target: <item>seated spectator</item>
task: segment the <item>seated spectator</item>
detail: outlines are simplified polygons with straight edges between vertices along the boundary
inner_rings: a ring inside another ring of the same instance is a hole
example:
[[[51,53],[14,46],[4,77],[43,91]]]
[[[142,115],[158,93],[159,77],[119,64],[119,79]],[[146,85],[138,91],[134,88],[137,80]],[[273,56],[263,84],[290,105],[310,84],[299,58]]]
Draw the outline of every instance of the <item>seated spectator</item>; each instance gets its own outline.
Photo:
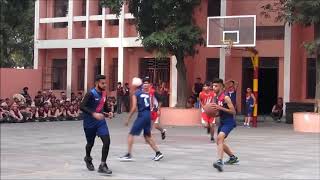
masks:
[[[44,102],[43,106],[44,108],[45,113],[48,115],[50,109],[50,105],[49,102]]]
[[[36,114],[36,121],[43,122],[47,120],[47,115],[45,111],[43,106],[40,106],[38,109],[37,113]]]
[[[48,93],[47,97],[48,95],[48,99],[51,99],[54,95],[52,90],[49,90]]]
[[[42,91],[43,98],[43,102],[48,101],[49,97],[46,91],[44,91],[46,90]]]
[[[35,106],[38,107],[40,107],[44,101],[43,100],[42,91],[38,91],[36,97],[35,95],[34,103],[35,101]]]
[[[51,106],[49,109],[48,113],[48,117],[50,121],[57,121],[59,116],[61,115],[60,112],[60,110],[55,106]]]
[[[78,118],[78,114],[75,110],[73,105],[70,105],[67,110],[66,112],[67,116],[67,120],[77,120]]]
[[[10,116],[9,107],[7,103],[6,102],[2,102],[0,106],[0,113],[2,118],[1,119],[2,122],[9,122],[10,120]]]
[[[194,96],[191,96],[187,99],[186,108],[194,108],[195,106],[196,100]]]
[[[60,94],[60,97],[63,102],[67,100],[67,96],[66,96],[65,92],[62,91]]]
[[[37,108],[35,105],[35,103],[33,102],[30,107],[30,111],[29,109],[30,113],[31,120],[29,120],[34,122],[36,120]]]
[[[20,103],[19,105],[19,109],[22,115],[24,120],[26,121],[24,122],[28,122],[31,121],[31,117],[30,106],[29,108],[28,104]]]
[[[8,107],[10,107],[12,104],[10,99],[8,98],[6,98],[5,101]]]
[[[26,103],[29,105],[31,105],[32,101],[32,99],[28,92],[28,87],[24,87],[22,91],[21,95],[24,96],[25,100],[26,98]]]
[[[10,110],[10,122],[18,123],[22,123],[23,121],[23,117],[19,109],[19,105],[17,103],[13,103]]]
[[[74,102],[77,98],[77,97],[73,91],[71,94],[71,102]]]
[[[278,122],[281,122],[281,119],[283,115],[283,100],[280,96],[277,100],[277,104],[274,105],[272,109],[271,116],[273,119],[274,120]]]
[[[80,117],[80,113],[81,113],[80,109],[79,105],[80,107],[79,103],[78,103],[74,105],[74,109],[75,111],[78,115],[78,117]]]
[[[78,94],[77,98],[79,102],[81,102],[83,98],[83,93],[82,92],[78,92]]]

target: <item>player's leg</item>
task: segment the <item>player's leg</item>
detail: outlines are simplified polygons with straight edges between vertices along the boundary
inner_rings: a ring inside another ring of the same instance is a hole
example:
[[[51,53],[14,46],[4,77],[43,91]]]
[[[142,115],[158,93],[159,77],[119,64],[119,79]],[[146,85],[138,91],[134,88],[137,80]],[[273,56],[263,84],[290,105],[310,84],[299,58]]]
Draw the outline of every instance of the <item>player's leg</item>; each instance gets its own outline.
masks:
[[[101,140],[103,144],[102,148],[101,163],[98,171],[99,173],[112,174],[112,173],[111,169],[110,171],[106,163],[107,158],[108,156],[110,145],[110,137],[107,125],[106,124],[102,124],[98,129],[98,131],[97,133],[101,139]]]
[[[84,160],[86,164],[88,170],[90,171],[94,171],[94,166],[92,162],[91,151],[94,145],[94,141],[96,136],[96,128],[84,128],[85,135],[86,137],[87,143],[85,147],[86,153],[86,157],[85,155]]]
[[[161,153],[154,140],[151,134],[151,123],[149,119],[147,118],[146,118],[144,126],[144,137],[146,141],[150,146],[156,153],[155,158],[154,156],[153,160],[158,161],[162,159],[163,158],[163,154]]]
[[[210,123],[210,129],[211,141],[214,142],[215,141],[214,137],[215,131],[215,124],[212,120]]]
[[[225,133],[222,131],[220,129],[217,137],[217,150],[218,160],[213,164],[214,168],[215,168],[220,172],[224,171],[223,170],[223,156],[224,152],[223,147],[225,137]]]
[[[163,141],[166,137],[166,129],[163,128],[160,123],[159,117],[158,116],[154,122],[152,122],[154,127],[160,131],[161,133],[161,137]]]

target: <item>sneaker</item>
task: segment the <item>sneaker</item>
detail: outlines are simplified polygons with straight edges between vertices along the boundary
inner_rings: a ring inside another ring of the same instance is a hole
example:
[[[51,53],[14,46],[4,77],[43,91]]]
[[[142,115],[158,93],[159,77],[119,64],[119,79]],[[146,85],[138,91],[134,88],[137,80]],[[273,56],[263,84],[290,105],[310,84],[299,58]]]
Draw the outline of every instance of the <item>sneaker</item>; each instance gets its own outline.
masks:
[[[238,157],[234,156],[232,157],[230,157],[228,161],[227,161],[224,163],[230,165],[238,163],[239,161]]]
[[[102,163],[99,167],[98,171],[99,173],[103,173],[109,175],[113,174],[112,173],[112,172],[105,163],[103,166]]]
[[[154,158],[152,159],[155,161],[160,161],[164,156],[161,152],[157,154],[156,154]]]
[[[214,137],[211,137],[210,141],[211,139],[211,143],[212,141],[214,144],[215,140]]]
[[[128,152],[126,155],[119,158],[120,161],[123,162],[128,162],[133,161],[132,157]]]
[[[217,161],[217,162],[213,164],[214,169],[215,168],[220,172],[224,171],[223,170],[223,163],[221,161]]]
[[[161,131],[161,137],[163,141],[166,137],[166,129],[163,129],[162,133]]]
[[[86,164],[88,170],[90,171],[94,171],[94,169],[95,169],[93,164],[92,163],[92,157],[89,157],[85,156],[84,160]]]

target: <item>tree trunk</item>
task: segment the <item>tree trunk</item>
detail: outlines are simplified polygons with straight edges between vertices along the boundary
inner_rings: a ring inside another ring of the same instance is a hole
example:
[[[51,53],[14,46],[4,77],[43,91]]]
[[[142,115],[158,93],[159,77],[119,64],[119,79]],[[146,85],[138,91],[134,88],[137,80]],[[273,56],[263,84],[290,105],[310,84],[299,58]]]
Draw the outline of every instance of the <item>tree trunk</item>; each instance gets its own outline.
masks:
[[[185,66],[183,53],[180,52],[175,54],[177,60],[177,64],[176,66],[178,74],[177,81],[178,81],[177,84],[177,107],[185,107],[187,99],[187,91],[188,93],[187,85],[187,81],[186,72],[187,74],[186,66]]]
[[[317,108],[316,107],[318,107],[318,105],[320,97],[320,47],[316,47],[316,87],[315,100],[316,98],[315,108],[319,112],[320,110]],[[320,23],[318,23],[314,25],[314,32],[315,40],[320,40]]]

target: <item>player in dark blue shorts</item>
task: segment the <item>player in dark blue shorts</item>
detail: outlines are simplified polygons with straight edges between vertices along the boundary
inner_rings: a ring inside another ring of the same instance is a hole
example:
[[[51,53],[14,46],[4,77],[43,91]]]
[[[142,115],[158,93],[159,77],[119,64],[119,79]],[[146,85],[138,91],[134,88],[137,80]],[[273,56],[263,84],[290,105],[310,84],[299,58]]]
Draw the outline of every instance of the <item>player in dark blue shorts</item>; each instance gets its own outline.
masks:
[[[148,77],[147,77],[143,79],[143,84],[141,85],[142,81],[140,84],[132,83],[133,84],[137,87],[135,93],[132,97],[132,107],[125,125],[128,126],[130,120],[132,116],[136,110],[137,107],[138,109],[138,114],[137,118],[134,123],[128,136],[128,153],[122,157],[121,156],[120,161],[132,161],[132,149],[134,140],[134,136],[139,136],[143,129],[143,133],[145,140],[155,152],[156,154],[152,160],[157,161],[161,160],[164,156],[163,155],[159,150],[151,134],[151,121],[150,100],[150,96],[149,92],[150,86],[150,81]]]
[[[86,155],[84,160],[89,171],[94,171],[94,166],[92,163],[91,151],[94,144],[95,138],[97,136],[99,136],[103,142],[102,151],[101,163],[97,172],[104,173],[109,175],[113,172],[107,167],[106,161],[109,151],[110,141],[110,137],[107,124],[105,120],[106,117],[112,117],[113,115],[108,108],[106,100],[106,80],[104,75],[98,75],[95,80],[95,87],[88,91],[81,103],[80,108],[83,113],[83,126],[87,142],[85,149],[86,149]]]
[[[213,165],[219,172],[223,171],[223,157],[224,153],[228,154],[230,158],[229,159],[226,163],[227,164],[233,164],[239,162],[238,158],[237,158],[226,143],[225,140],[231,131],[236,127],[236,123],[234,118],[235,112],[236,114],[235,109],[231,100],[229,96],[226,95],[223,91],[223,80],[221,79],[215,79],[213,82],[213,89],[216,94],[215,101],[214,105],[213,103],[213,108],[217,110],[219,112],[218,116],[220,116],[220,125],[218,129],[217,144],[218,148],[218,160]]]

